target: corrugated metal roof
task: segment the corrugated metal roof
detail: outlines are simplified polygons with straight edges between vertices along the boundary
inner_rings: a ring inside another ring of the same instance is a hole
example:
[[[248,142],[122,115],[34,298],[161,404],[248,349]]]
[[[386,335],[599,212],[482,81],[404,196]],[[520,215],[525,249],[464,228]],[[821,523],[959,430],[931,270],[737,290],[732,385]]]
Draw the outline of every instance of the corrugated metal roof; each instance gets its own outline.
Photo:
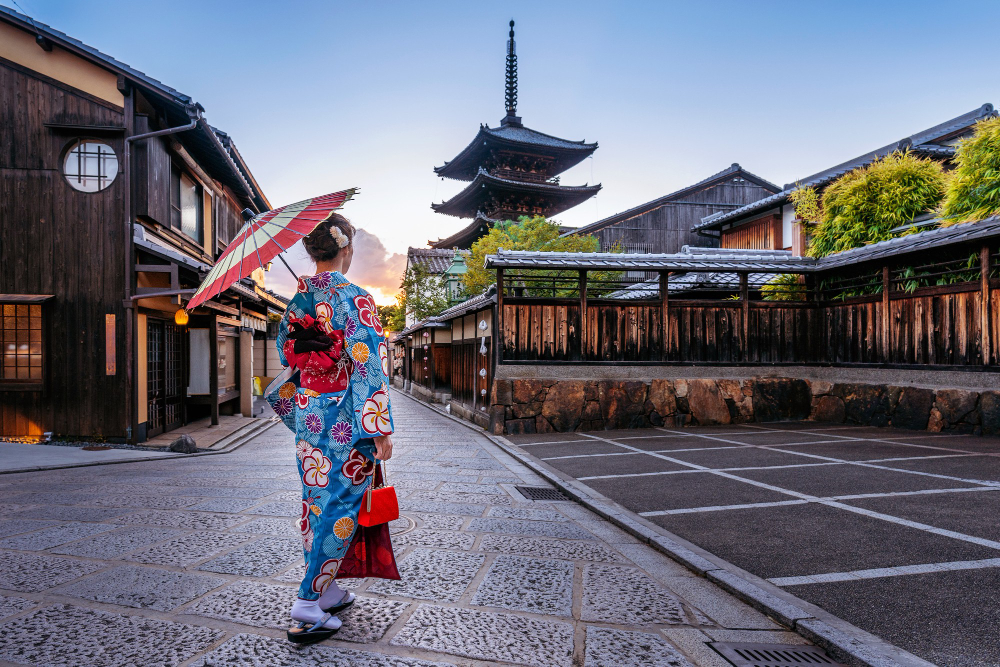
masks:
[[[718,228],[724,223],[741,219],[755,213],[779,206],[787,202],[789,194],[799,187],[820,187],[855,169],[898,150],[912,149],[916,152],[932,153],[941,157],[950,157],[951,153],[944,149],[948,148],[934,143],[939,139],[972,127],[980,119],[996,115],[993,105],[988,103],[976,109],[905,138],[790,184],[786,184],[781,192],[726,213],[707,216],[700,223],[693,226],[692,231]]]

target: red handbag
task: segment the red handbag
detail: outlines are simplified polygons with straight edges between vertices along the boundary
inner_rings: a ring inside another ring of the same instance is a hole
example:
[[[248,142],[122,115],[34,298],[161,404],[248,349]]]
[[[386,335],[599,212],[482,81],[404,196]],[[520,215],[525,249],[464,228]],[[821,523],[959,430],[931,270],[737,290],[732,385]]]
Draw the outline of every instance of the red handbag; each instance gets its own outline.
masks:
[[[398,501],[394,487],[385,485],[384,465],[376,461],[372,482],[363,495],[358,520],[359,526],[372,527],[387,523],[399,518],[399,510]]]

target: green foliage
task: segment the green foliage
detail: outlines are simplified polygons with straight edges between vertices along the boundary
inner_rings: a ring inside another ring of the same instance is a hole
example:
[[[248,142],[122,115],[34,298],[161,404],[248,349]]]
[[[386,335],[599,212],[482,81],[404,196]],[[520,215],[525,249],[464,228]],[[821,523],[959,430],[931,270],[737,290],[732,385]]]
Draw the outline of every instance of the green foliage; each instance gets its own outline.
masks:
[[[799,275],[793,274],[779,274],[774,277],[761,286],[760,292],[764,301],[804,301],[806,298],[806,288]]]
[[[936,207],[944,197],[946,177],[940,163],[897,152],[844,175],[828,186],[822,195],[823,220],[814,229],[807,254],[814,257],[820,257],[892,238],[891,230]]]
[[[817,224],[823,220],[823,211],[819,195],[813,187],[802,187],[800,186],[790,193],[789,198],[795,209],[796,217],[806,223]]]
[[[914,267],[906,267],[900,272],[901,288],[910,294],[920,287],[952,285],[980,280],[981,272],[979,265],[980,259],[979,254],[974,252],[963,261],[950,265],[947,270],[934,272],[942,275],[932,275],[931,271],[915,269]]]
[[[397,295],[397,304],[377,305],[378,312],[383,329],[387,331],[398,332],[405,328],[405,308]]]
[[[558,252],[596,252],[600,250],[599,240],[595,237],[587,235],[573,235],[560,238],[559,226],[540,216],[528,217],[523,215],[517,222],[507,221],[496,224],[488,233],[473,244],[468,262],[468,270],[464,277],[466,296],[472,296],[480,293],[496,281],[496,271],[484,267],[486,255],[495,254],[501,247],[505,250],[516,250]],[[576,271],[544,271],[537,274],[554,277],[567,277],[576,275]],[[592,272],[590,276],[597,277],[608,272]]]
[[[990,118],[977,123],[973,136],[958,143],[954,160],[957,166],[952,174],[942,208],[943,226],[983,219],[1000,213],[1000,118]]]
[[[404,275],[400,286],[401,290],[397,298],[397,305],[402,311],[404,319],[406,314],[412,314],[415,319],[419,321],[438,314],[448,307],[449,301],[443,280],[438,275],[431,273],[421,265],[415,265],[410,267]]]

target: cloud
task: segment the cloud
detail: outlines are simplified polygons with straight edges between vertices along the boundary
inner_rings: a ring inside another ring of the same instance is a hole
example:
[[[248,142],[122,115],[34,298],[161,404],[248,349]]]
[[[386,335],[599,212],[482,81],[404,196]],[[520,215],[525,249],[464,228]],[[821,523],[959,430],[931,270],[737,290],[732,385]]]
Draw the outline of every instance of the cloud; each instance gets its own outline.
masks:
[[[363,229],[358,229],[354,239],[355,250],[351,266],[347,276],[351,281],[371,292],[378,304],[388,304],[393,302],[406,264],[406,255],[399,253],[390,253],[381,240],[375,235]],[[269,288],[288,297],[294,295],[296,287],[294,279],[284,267],[279,265],[280,260],[276,259],[272,265],[272,271],[266,276],[266,283]],[[312,275],[315,269],[299,242],[284,255],[296,275]]]

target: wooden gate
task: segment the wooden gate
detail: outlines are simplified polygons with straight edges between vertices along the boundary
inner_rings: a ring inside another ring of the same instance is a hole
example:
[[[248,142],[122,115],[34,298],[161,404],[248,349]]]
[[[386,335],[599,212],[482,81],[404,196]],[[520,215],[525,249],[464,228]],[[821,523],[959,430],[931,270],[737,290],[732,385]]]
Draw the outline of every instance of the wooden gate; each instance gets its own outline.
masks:
[[[147,329],[147,402],[148,406],[147,427],[147,436],[154,436],[181,426],[184,421],[184,357],[183,332],[180,327],[162,320],[149,319]]]

